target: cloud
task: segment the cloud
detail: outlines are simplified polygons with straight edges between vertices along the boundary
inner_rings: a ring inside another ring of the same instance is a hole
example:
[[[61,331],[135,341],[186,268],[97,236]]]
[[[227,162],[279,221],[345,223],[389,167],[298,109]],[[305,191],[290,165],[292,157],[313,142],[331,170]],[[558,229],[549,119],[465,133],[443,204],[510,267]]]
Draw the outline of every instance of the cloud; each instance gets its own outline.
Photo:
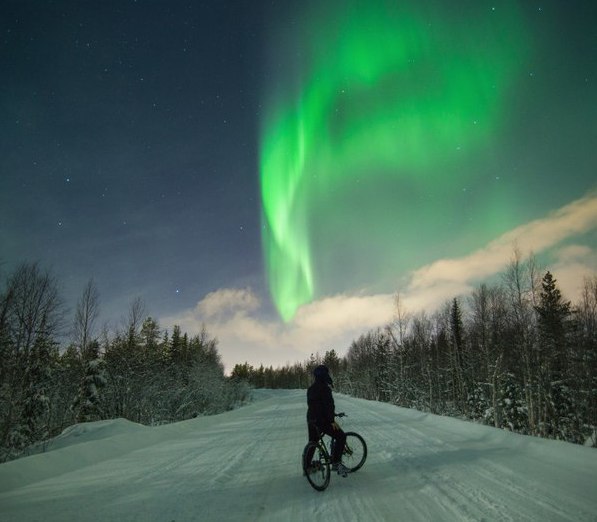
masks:
[[[224,315],[241,312],[247,313],[258,309],[260,305],[260,301],[250,289],[222,289],[208,294],[197,305],[197,312],[202,316],[206,318],[217,317]]]
[[[252,364],[280,365],[304,360],[312,353],[322,353],[332,348],[343,354],[353,339],[372,329],[383,326],[391,320],[394,312],[394,288],[385,294],[369,295],[342,294],[323,298],[300,307],[291,323],[285,324],[279,320],[264,317],[259,297],[250,289],[228,289],[219,290],[206,295],[194,308],[160,320],[166,328],[178,323],[183,330],[191,334],[199,332],[204,324],[210,334],[218,338],[220,351],[229,371],[235,363],[247,361]],[[595,251],[587,245],[575,244],[558,247],[559,243],[597,228],[597,194],[591,194],[561,208],[545,217],[513,229],[469,255],[458,258],[438,260],[411,273],[406,286],[401,291],[402,304],[411,312],[422,310],[431,311],[453,297],[470,293],[474,285],[502,271],[511,258],[514,247],[518,245],[537,254],[549,250],[556,261],[552,269],[564,294],[569,299],[576,300],[583,278],[596,272],[597,262]]]
[[[474,284],[503,270],[511,258],[513,250],[517,245],[523,245],[525,250],[537,254],[553,247],[564,240],[587,232],[597,227],[597,195],[592,193],[561,208],[542,219],[535,220],[509,231],[480,249],[466,256],[458,258],[438,260],[413,272],[405,294],[416,309],[420,304],[427,303],[435,296],[440,299],[469,292]],[[581,254],[587,255],[591,250],[588,246],[575,246],[561,251],[569,257]]]
[[[554,252],[555,262],[550,269],[557,279],[557,283],[565,298],[574,302],[580,302],[582,287],[585,279],[596,275],[597,271],[597,252],[585,245],[569,245]]]
[[[278,365],[305,360],[311,353],[322,352],[329,349],[344,350],[352,340],[368,330],[385,325],[391,318],[393,295],[339,295],[318,300],[301,307],[293,321],[287,325],[277,319],[261,318],[258,298],[251,289],[222,289],[209,294],[194,307],[174,316],[161,318],[162,325],[170,328],[175,324],[179,324],[184,332],[198,333],[204,325],[210,334],[218,338],[221,353],[228,369],[238,362],[248,361],[252,364],[264,363]],[[239,301],[233,302],[237,296]]]
[[[356,327],[367,326],[373,327],[382,323],[388,322],[391,318],[392,297],[381,293],[381,295],[338,295],[322,299],[303,306],[299,309],[293,322],[294,327],[299,330],[317,332],[326,330],[331,332],[352,330]]]

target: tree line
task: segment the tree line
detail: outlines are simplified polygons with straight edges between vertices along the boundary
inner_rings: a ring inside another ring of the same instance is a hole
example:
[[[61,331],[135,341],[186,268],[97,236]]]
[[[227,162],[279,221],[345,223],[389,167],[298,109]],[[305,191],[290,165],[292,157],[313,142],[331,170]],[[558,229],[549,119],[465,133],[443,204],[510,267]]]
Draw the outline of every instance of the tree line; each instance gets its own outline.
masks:
[[[87,284],[77,304],[73,319],[69,320],[56,279],[37,265],[24,263],[5,279],[0,296],[0,462],[20,455],[34,443],[53,437],[74,423],[122,417],[135,422],[152,425],[186,419],[200,415],[216,413],[230,409],[248,398],[247,384],[226,378],[217,347],[217,340],[210,337],[205,329],[198,335],[190,337],[175,325],[171,332],[160,328],[159,323],[146,314],[141,299],[134,300],[122,326],[113,331],[98,328],[99,306],[99,293],[92,280]],[[70,331],[70,341],[64,349],[58,341],[66,331]]]
[[[439,414],[463,417],[520,433],[597,446],[597,276],[585,280],[580,299],[575,305],[564,299],[552,273],[548,271],[541,275],[533,257],[523,260],[516,251],[500,281],[494,284],[481,284],[470,295],[452,299],[437,312],[409,314],[396,295],[395,321],[385,327],[367,332],[351,343],[344,357],[331,350],[313,356],[307,361],[275,369],[253,368],[246,363],[235,366],[232,374],[257,386],[304,388],[311,382],[310,372],[318,364],[326,364],[334,375],[335,389],[353,396],[382,401]]]
[[[305,388],[312,382],[311,371],[318,363],[330,367],[337,390],[358,397],[382,401],[434,413],[464,417],[517,432],[597,446],[597,276],[586,280],[578,303],[565,301],[551,272],[540,274],[533,259],[523,260],[517,252],[498,283],[480,285],[469,295],[451,299],[438,312],[408,314],[397,295],[394,321],[382,328],[365,333],[351,343],[343,357],[331,349],[306,361],[278,368],[237,364],[227,379],[216,344],[205,329],[191,338],[176,325],[169,333],[147,314],[140,299],[134,300],[119,329],[98,328],[99,293],[92,280],[85,286],[72,318],[67,315],[56,278],[36,264],[23,264],[4,278],[0,292],[0,462],[20,455],[34,443],[53,437],[74,423],[122,417],[138,423],[153,425],[224,411],[249,399],[250,386],[269,388]],[[68,330],[70,343],[59,343]]]

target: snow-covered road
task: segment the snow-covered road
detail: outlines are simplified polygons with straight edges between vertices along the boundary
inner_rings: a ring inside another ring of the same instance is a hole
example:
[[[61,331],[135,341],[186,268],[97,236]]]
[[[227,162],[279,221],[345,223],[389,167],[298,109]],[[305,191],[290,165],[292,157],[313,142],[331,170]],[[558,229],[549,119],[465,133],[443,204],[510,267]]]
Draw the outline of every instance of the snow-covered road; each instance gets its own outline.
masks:
[[[323,494],[313,490],[301,475],[300,456],[306,440],[305,391],[256,391],[257,401],[232,412],[150,429],[122,420],[76,426],[57,440],[51,451],[0,465],[0,521],[159,521],[163,522],[248,520],[297,521],[479,521],[484,520],[597,521],[597,453],[595,449],[521,436],[475,424],[337,395],[337,410],[347,412],[344,429],[360,432],[368,442],[370,456],[362,469],[346,478],[333,475],[329,488]]]

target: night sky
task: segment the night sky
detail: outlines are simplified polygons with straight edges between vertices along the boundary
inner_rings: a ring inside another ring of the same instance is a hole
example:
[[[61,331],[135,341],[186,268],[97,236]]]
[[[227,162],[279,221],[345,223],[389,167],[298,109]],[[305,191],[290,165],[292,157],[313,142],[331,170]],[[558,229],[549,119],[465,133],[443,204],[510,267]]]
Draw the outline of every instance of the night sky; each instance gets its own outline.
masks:
[[[119,1],[2,1],[0,5],[0,270],[7,275],[22,261],[37,261],[57,275],[71,311],[89,278],[93,278],[100,293],[102,320],[116,327],[133,299],[141,296],[148,312],[166,328],[177,322],[192,335],[204,324],[218,339],[226,366],[243,361],[278,364],[333,347],[343,352],[351,338],[390,318],[392,293],[400,289],[413,309],[436,306],[502,271],[515,243],[525,253],[533,249],[544,267],[552,269],[570,298],[576,297],[583,276],[596,273],[597,173],[597,5],[591,1],[460,2],[420,1],[337,2],[253,1]]]

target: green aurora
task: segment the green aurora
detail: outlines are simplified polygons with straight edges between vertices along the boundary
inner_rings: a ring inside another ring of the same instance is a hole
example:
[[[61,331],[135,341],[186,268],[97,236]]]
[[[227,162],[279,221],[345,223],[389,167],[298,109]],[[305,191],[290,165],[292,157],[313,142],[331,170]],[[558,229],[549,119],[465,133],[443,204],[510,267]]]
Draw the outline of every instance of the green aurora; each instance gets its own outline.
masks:
[[[416,2],[397,8],[394,1],[344,2],[339,6],[308,10],[291,35],[275,44],[294,57],[276,79],[277,90],[268,93],[265,118],[262,125],[260,169],[263,218],[263,245],[271,296],[282,318],[288,322],[302,305],[341,286],[341,277],[347,279],[344,289],[393,283],[399,274],[439,255],[455,254],[478,245],[482,238],[492,238],[518,221],[511,196],[498,185],[473,201],[466,199],[467,187],[474,186],[478,177],[491,171],[492,141],[505,130],[505,106],[529,52],[521,17],[514,5],[499,3],[499,9],[474,4],[456,14],[446,5]],[[452,239],[421,243],[420,236]]]

